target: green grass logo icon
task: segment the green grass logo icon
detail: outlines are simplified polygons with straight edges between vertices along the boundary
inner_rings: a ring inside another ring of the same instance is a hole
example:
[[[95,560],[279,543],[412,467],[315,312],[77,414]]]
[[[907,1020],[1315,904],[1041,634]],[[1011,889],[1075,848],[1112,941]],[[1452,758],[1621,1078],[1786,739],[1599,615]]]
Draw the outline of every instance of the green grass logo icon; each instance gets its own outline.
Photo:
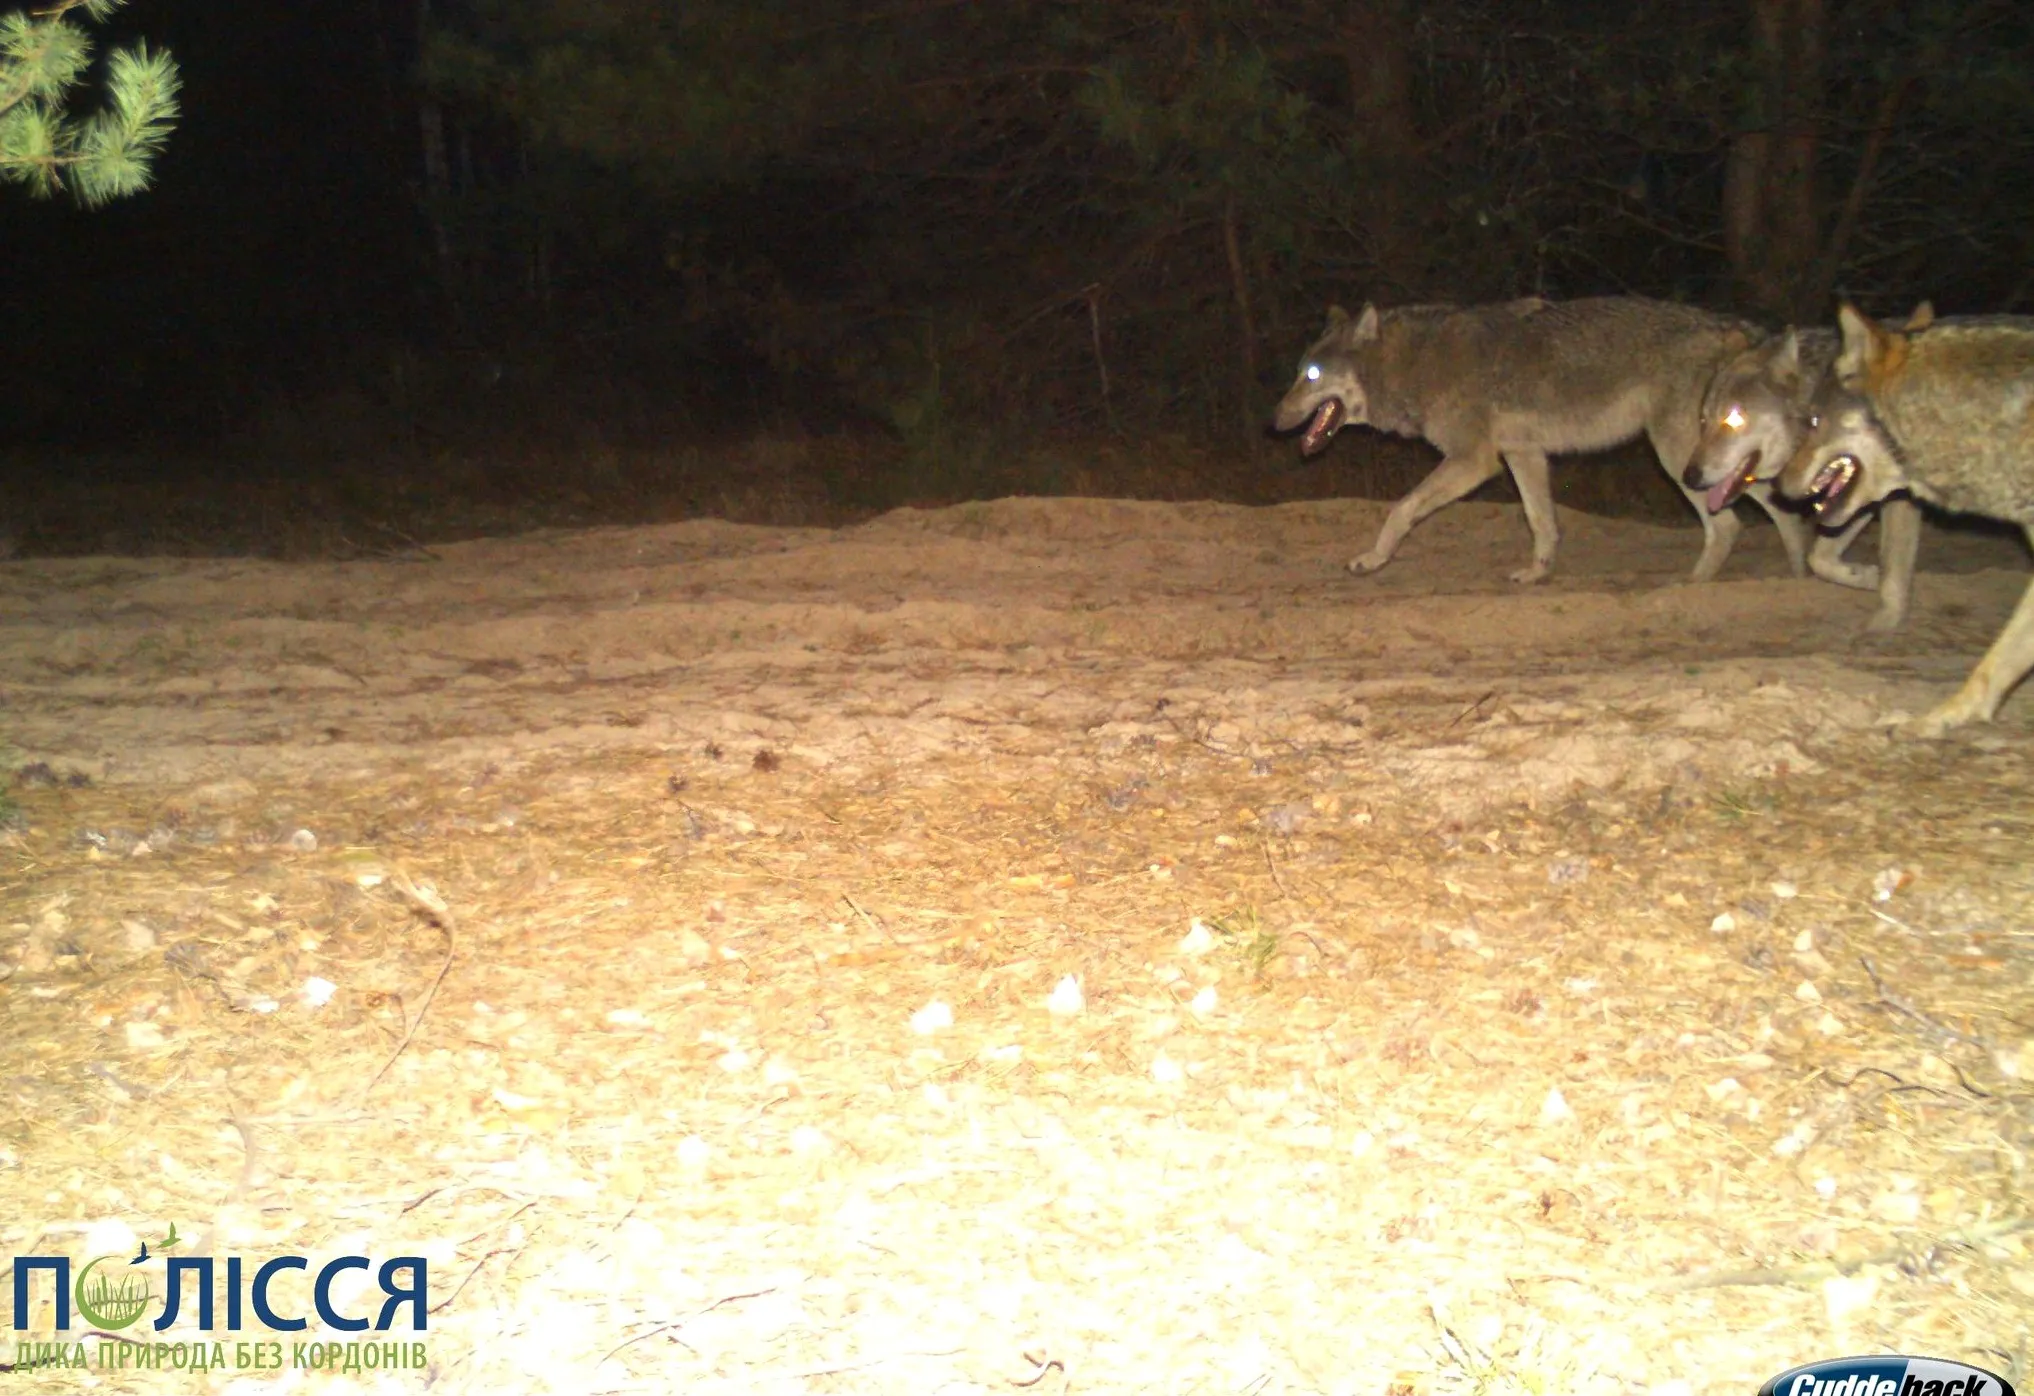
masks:
[[[117,1281],[106,1275],[94,1275],[100,1266],[110,1261],[125,1261],[122,1256],[100,1256],[88,1263],[75,1281],[74,1301],[81,1316],[93,1327],[109,1331],[118,1331],[135,1323],[147,1309],[153,1297],[148,1278],[142,1274],[123,1268]]]

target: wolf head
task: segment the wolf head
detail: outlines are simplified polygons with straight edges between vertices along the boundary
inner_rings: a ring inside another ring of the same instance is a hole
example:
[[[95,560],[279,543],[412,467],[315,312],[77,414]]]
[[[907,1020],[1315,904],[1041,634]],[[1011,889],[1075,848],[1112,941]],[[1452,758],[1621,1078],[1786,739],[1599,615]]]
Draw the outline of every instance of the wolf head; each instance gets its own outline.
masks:
[[[1871,392],[1892,382],[1906,363],[1909,331],[1886,329],[1845,303],[1838,312],[1843,344],[1835,365],[1810,402],[1807,435],[1777,478],[1777,488],[1786,497],[1807,500],[1823,527],[1840,527],[1869,506],[1910,485],[1901,448],[1872,407]]]
[[[1808,433],[1804,401],[1813,385],[1805,383],[1798,334],[1790,329],[1781,338],[1747,348],[1726,361],[1712,380],[1702,405],[1702,435],[1681,479],[1688,489],[1706,491],[1704,503],[1712,514],[1728,508],[1755,482],[1773,477],[1784,468]]]
[[[1787,466],[1809,434],[1810,400],[1819,385],[1820,359],[1804,364],[1800,333],[1791,328],[1779,338],[1746,348],[1725,361],[1711,381],[1702,405],[1702,434],[1681,479],[1686,489],[1706,491],[1705,504],[1712,514],[1731,506],[1752,484],[1773,479]],[[1904,328],[1907,333],[1927,328],[1934,320],[1933,304],[1924,300],[1915,308]]]
[[[1302,359],[1296,380],[1277,408],[1272,428],[1284,434],[1305,427],[1301,440],[1302,455],[1311,456],[1324,449],[1341,426],[1368,422],[1368,398],[1358,371],[1357,354],[1360,347],[1379,339],[1379,315],[1374,305],[1366,305],[1360,316],[1352,318],[1338,306],[1330,309],[1326,331]]]

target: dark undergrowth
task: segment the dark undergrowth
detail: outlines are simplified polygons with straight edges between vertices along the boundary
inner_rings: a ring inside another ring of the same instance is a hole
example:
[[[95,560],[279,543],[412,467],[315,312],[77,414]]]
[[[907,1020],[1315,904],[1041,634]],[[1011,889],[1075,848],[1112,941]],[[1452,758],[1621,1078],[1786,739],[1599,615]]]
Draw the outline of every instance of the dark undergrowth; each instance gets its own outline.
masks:
[[[987,437],[914,444],[871,431],[809,434],[792,428],[733,440],[653,447],[542,446],[336,457],[313,441],[212,454],[11,455],[0,469],[0,552],[18,556],[145,555],[309,558],[378,555],[451,540],[545,529],[656,523],[701,517],[774,526],[841,526],[900,506],[930,507],[1016,495],[1219,501],[1258,506],[1325,497],[1397,498],[1418,481],[1436,460],[1424,445],[1351,431],[1316,461],[1302,462],[1294,444],[1270,440],[1220,449],[1182,439],[1066,441],[1007,446]],[[1695,517],[1641,443],[1616,452],[1561,462],[1554,476],[1559,503],[1599,514],[1694,526]],[[1487,484],[1478,498],[1514,499],[1508,479]]]

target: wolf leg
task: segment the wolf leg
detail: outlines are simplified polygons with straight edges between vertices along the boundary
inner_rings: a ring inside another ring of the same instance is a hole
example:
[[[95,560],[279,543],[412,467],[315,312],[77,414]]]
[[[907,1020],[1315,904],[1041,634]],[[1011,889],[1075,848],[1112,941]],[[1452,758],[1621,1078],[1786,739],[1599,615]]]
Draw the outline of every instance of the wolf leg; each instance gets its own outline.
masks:
[[[1783,507],[1773,498],[1770,484],[1751,491],[1751,496],[1767,514],[1778,532],[1787,554],[1791,573],[1797,578],[1805,576],[1817,566],[1813,544],[1822,542],[1811,523],[1800,514]],[[1839,555],[1842,550],[1840,545],[1836,550]]]
[[[1822,579],[1844,587],[1865,590],[1879,588],[1881,580],[1881,567],[1843,561],[1843,555],[1868,521],[1869,516],[1860,514],[1833,534],[1817,534],[1807,557],[1808,569]],[[1885,545],[1881,542],[1882,559]]]
[[[1888,632],[1901,627],[1908,612],[1922,529],[1922,514],[1919,506],[1907,498],[1889,498],[1880,505],[1880,562],[1878,570],[1879,608],[1866,627],[1872,633]]]
[[[1923,738],[1939,737],[1948,730],[1974,720],[1991,721],[2006,694],[2034,665],[2034,582],[2029,585],[2001,633],[1958,692],[1920,720],[1913,730]],[[2030,542],[2034,542],[2034,527],[2029,528]]]
[[[1534,544],[1531,565],[1510,574],[1512,582],[1529,584],[1544,578],[1550,570],[1558,548],[1559,536],[1557,517],[1551,493],[1547,455],[1542,451],[1517,450],[1506,452],[1503,458],[1513,477],[1522,501]]]
[[[1373,572],[1385,565],[1413,526],[1437,510],[1461,498],[1503,469],[1499,454],[1485,441],[1468,453],[1448,454],[1428,476],[1393,507],[1370,550],[1348,563],[1349,570],[1359,573]]]
[[[1700,518],[1705,534],[1703,549],[1689,578],[1690,582],[1703,583],[1714,579],[1729,556],[1742,529],[1742,522],[1733,508],[1717,514],[1710,514],[1699,492],[1684,491]]]
[[[1661,404],[1648,424],[1647,433],[1659,461],[1700,518],[1705,536],[1703,548],[1689,580],[1699,583],[1713,580],[1727,559],[1743,526],[1733,508],[1711,515],[1700,490],[1690,490],[1682,480],[1697,443],[1699,415],[1694,404],[1671,400]],[[1801,567],[1798,541],[1789,544],[1790,558],[1798,574]]]

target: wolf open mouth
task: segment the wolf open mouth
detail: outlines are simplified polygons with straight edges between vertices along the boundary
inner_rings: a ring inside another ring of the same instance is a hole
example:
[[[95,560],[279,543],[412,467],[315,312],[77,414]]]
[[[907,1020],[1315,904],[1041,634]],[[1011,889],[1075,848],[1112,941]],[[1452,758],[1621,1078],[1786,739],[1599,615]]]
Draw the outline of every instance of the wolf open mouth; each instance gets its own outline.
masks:
[[[1705,497],[1705,504],[1710,514],[1718,514],[1733,504],[1755,482],[1757,470],[1761,462],[1762,451],[1754,450],[1739,471],[1709,489]]]
[[[1301,439],[1302,456],[1312,456],[1324,448],[1342,423],[1347,412],[1341,398],[1330,397],[1319,406],[1312,416]]]
[[[1819,516],[1838,504],[1856,482],[1861,470],[1861,464],[1855,455],[1844,454],[1833,458],[1820,469],[1812,482],[1807,496],[1815,513]]]

